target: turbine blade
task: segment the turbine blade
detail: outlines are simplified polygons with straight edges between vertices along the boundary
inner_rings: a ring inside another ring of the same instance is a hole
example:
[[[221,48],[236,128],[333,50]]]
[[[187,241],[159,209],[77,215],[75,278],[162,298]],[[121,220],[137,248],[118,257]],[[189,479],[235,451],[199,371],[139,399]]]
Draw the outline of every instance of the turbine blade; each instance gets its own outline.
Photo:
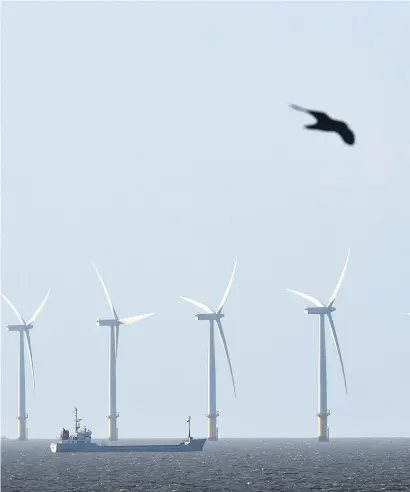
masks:
[[[339,344],[335,327],[331,313],[327,314],[330,326],[333,339],[336,346],[343,373],[343,374],[346,393],[346,396],[348,392],[347,389],[347,385],[345,373],[344,366],[341,353]]]
[[[33,390],[35,390],[35,382],[34,367],[33,363],[32,350],[30,336],[29,331],[30,330],[26,329],[24,331],[26,339],[26,342],[28,350],[31,368],[32,375],[33,379]]]
[[[118,316],[117,315],[111,299],[109,295],[108,291],[104,282],[95,264],[92,261],[92,264],[96,272],[104,291],[113,317],[114,318],[118,320]]]
[[[21,324],[26,325],[25,321],[24,320],[17,310],[16,308],[11,302],[5,295],[0,293],[1,296],[10,307],[16,315]]]
[[[234,394],[236,398],[236,392],[234,376],[232,367],[228,350],[222,326],[220,319],[216,320],[219,330],[220,337],[223,345],[228,362],[231,375],[233,384]]]
[[[119,321],[123,324],[132,324],[136,322],[144,319],[156,313],[147,313],[149,314],[145,314],[131,317],[123,318],[119,319]]]
[[[117,360],[118,349],[119,339],[119,325],[116,325],[115,336],[115,359]]]
[[[232,284],[237,264],[237,256],[235,259],[233,270],[229,281],[226,289],[223,296],[217,311],[217,314],[220,314],[225,304],[232,286]]]
[[[346,272],[348,262],[350,254],[350,250],[349,248],[347,257],[342,271],[333,293],[328,303],[328,307],[332,306],[337,296],[339,291]]]
[[[201,309],[206,313],[211,314],[215,312],[210,308],[204,304],[192,299],[182,296],[179,297],[184,300],[185,300],[190,303]]]
[[[308,300],[314,304],[319,307],[326,307],[324,306],[325,305],[315,298],[307,294],[302,293],[302,292],[290,289],[287,289],[287,291],[291,292],[307,300]]]
[[[45,297],[40,305],[30,319],[27,324],[29,325],[33,323],[35,323],[34,322],[43,309],[46,302],[51,291],[51,289],[49,289]]]

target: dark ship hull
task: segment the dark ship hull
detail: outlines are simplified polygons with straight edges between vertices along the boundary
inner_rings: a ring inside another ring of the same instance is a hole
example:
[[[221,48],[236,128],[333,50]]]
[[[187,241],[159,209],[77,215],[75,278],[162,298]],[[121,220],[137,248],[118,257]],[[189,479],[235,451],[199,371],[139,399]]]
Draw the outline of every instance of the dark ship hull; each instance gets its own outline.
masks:
[[[101,453],[130,452],[134,453],[153,452],[166,452],[170,453],[183,452],[201,452],[207,439],[191,439],[188,441],[184,441],[178,444],[169,444],[137,445],[99,445],[95,443],[83,443],[57,442],[51,443],[50,448],[53,453],[61,452],[74,453],[82,452],[85,453]]]

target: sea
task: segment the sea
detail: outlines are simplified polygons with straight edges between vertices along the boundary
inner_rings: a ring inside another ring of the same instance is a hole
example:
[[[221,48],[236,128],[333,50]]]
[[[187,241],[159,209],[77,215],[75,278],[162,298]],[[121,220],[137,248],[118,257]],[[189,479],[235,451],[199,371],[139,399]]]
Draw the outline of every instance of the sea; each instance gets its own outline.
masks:
[[[394,439],[334,439],[328,443],[319,443],[314,439],[221,439],[217,442],[207,442],[202,453],[148,453],[100,454],[93,453],[51,454],[48,440],[32,440],[25,442],[3,441],[1,445],[1,492],[112,492],[161,491],[179,492],[261,491],[341,491],[345,492],[410,491],[410,438]],[[132,442],[118,441],[125,444]]]

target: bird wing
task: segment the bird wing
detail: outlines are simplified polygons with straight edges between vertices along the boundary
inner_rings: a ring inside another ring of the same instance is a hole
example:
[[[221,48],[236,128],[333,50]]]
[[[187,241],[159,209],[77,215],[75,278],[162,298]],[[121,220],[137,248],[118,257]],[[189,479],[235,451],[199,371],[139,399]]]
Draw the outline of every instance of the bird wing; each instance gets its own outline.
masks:
[[[301,107],[297,105],[291,104],[290,107],[296,110],[304,112],[310,114],[316,118],[317,119],[329,118],[329,117],[326,113],[308,109]]]
[[[290,106],[291,108],[296,110],[305,112],[307,111],[306,109],[294,104],[290,104]]]

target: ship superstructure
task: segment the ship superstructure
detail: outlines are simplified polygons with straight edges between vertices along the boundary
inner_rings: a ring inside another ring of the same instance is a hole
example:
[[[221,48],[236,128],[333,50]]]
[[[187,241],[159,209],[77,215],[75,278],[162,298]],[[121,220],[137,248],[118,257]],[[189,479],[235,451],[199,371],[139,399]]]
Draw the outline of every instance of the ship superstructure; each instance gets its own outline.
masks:
[[[78,411],[77,407],[74,407],[74,432],[70,434],[69,430],[63,427],[62,432],[61,430],[59,441],[50,443],[50,448],[52,452],[56,452],[61,451],[66,449],[72,452],[77,452],[80,450],[72,447],[74,446],[85,446],[87,447],[86,451],[89,451],[90,446],[93,447],[98,447],[98,445],[91,442],[92,431],[84,426],[80,428],[80,423],[83,419],[78,418]]]

